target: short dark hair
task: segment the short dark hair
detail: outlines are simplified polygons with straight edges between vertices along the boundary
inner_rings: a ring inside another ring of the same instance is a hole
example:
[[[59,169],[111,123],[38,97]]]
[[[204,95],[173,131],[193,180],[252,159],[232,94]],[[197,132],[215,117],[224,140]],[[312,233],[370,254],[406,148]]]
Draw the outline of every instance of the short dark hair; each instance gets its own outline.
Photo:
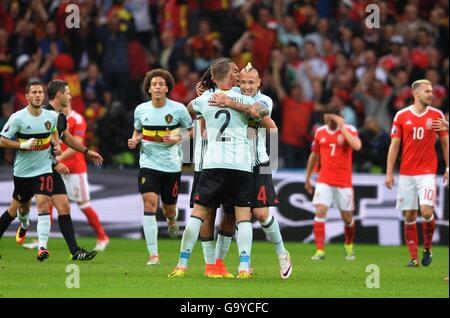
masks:
[[[167,95],[169,95],[171,92],[175,84],[175,81],[172,75],[169,71],[160,68],[151,71],[146,74],[143,84],[143,89],[145,94],[149,96],[151,99],[151,95],[148,91],[151,84],[151,80],[155,77],[160,77],[164,79],[167,87],[168,87],[168,91]]]
[[[64,93],[65,87],[69,85],[68,84],[66,81],[58,79],[54,79],[56,80],[52,80],[48,85],[47,90],[49,100],[53,100],[56,96],[58,92],[60,92]]]
[[[34,80],[30,82],[26,85],[25,89],[25,93],[28,94],[30,90],[31,86],[38,86],[38,85],[43,87],[44,89],[44,84],[41,82],[37,80]]]
[[[340,111],[338,107],[335,105],[330,103],[325,106],[323,110],[323,114],[331,114],[340,115]]]

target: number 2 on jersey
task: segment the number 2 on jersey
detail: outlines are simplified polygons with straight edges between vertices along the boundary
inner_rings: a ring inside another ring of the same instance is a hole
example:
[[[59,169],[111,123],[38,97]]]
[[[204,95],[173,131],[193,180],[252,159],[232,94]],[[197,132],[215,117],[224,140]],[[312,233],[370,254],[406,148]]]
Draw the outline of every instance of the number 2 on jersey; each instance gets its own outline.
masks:
[[[223,137],[222,135],[229,124],[231,119],[231,115],[229,111],[224,109],[220,109],[222,110],[217,111],[215,115],[215,119],[218,119],[222,113],[223,114],[225,115],[225,121],[221,127],[216,137],[216,141],[224,142],[229,141],[232,139],[229,137]]]

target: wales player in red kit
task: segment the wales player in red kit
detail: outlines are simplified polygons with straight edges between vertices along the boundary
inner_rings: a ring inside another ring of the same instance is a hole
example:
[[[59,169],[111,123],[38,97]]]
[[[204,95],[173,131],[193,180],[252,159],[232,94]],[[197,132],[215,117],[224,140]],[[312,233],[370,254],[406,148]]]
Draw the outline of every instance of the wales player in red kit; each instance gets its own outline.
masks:
[[[62,154],[57,159],[69,168],[71,174],[62,175],[63,180],[66,187],[68,196],[70,200],[76,202],[79,208],[86,216],[89,223],[95,231],[97,236],[97,242],[94,250],[99,251],[104,251],[109,242],[109,239],[105,232],[97,214],[91,206],[88,180],[87,175],[87,166],[84,154],[76,151],[62,143]],[[84,142],[86,127],[86,122],[82,115],[76,112],[68,105],[63,111],[67,118],[67,123],[69,132],[82,143]]]
[[[314,232],[315,241],[317,250],[311,260],[321,260],[325,258],[324,246],[325,236],[325,222],[328,209],[333,203],[340,210],[342,219],[344,223],[345,240],[344,244],[346,260],[354,260],[353,241],[355,233],[355,224],[353,219],[354,203],[354,194],[352,186],[352,154],[353,150],[360,151],[361,143],[356,128],[350,125],[345,124],[344,119],[338,115],[340,110],[330,104],[324,111],[324,119],[325,125],[316,130],[312,147],[312,151],[309,157],[305,179],[305,189],[310,193],[314,192],[310,180],[314,168],[320,158],[320,168],[317,182],[314,193],[313,203],[315,207]]]
[[[386,185],[390,190],[394,183],[394,167],[401,144],[402,150],[396,209],[403,211],[405,221],[404,234],[411,258],[407,267],[419,267],[417,252],[418,244],[418,235],[416,223],[419,207],[422,217],[422,223],[424,246],[422,265],[427,266],[432,262],[432,239],[435,227],[435,220],[433,212],[436,196],[436,185],[437,157],[435,149],[436,137],[439,135],[446,167],[444,178],[448,183],[448,158],[449,154],[448,141],[448,131],[439,129],[434,123],[445,120],[441,111],[430,106],[433,96],[432,84],[427,80],[417,80],[411,86],[414,99],[414,104],[399,111],[394,118],[391,134],[391,143],[387,158]]]

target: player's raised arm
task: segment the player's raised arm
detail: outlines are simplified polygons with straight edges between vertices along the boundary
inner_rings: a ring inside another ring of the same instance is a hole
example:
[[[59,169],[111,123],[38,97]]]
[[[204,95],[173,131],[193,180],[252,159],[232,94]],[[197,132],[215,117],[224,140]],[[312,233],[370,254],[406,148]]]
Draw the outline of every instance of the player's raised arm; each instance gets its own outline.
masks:
[[[353,150],[358,151],[361,149],[362,145],[360,138],[356,135],[351,132],[345,125],[345,122],[343,117],[334,114],[330,116],[332,116],[332,120],[334,120],[341,131],[346,140]]]

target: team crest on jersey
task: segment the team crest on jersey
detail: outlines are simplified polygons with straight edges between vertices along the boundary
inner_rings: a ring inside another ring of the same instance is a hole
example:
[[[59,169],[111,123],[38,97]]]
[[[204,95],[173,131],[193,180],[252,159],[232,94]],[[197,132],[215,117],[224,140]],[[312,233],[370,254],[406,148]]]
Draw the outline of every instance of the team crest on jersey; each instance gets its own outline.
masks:
[[[52,125],[50,121],[46,121],[45,124],[44,123],[46,129],[49,130],[51,129]]]
[[[165,116],[165,119],[168,124],[170,124],[173,120],[173,116],[170,114],[169,114]]]
[[[432,129],[432,121],[434,121],[430,118],[428,118],[426,122],[426,127],[428,130]]]
[[[146,180],[145,176],[144,178],[143,176],[141,179],[141,184],[145,184]]]
[[[344,139],[343,135],[338,135],[337,138],[337,142],[340,146],[341,145],[344,143]]]
[[[326,138],[324,137],[323,136],[320,140],[321,145],[322,144],[326,142]]]

